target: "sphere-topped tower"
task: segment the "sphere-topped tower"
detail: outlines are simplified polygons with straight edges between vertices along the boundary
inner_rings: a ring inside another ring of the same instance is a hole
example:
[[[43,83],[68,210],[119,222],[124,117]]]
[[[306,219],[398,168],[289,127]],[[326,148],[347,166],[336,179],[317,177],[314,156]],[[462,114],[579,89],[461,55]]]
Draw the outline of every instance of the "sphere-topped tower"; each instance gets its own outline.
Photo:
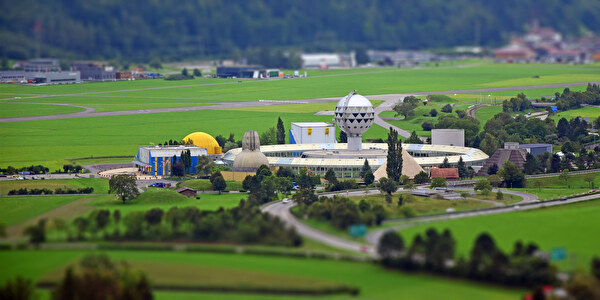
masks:
[[[338,102],[335,111],[335,120],[339,128],[347,134],[348,142],[348,150],[361,150],[362,146],[362,133],[366,132],[371,126],[374,120],[375,113],[372,103],[366,98],[353,91]]]

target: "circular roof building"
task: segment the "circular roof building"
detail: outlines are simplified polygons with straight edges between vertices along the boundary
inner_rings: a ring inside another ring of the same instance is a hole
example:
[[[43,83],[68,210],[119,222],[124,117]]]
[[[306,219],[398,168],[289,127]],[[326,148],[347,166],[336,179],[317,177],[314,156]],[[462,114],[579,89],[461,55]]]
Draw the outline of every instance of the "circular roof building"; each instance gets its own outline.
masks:
[[[195,132],[190,134],[183,138],[183,141],[188,141],[186,140],[191,139],[192,143],[197,146],[207,149],[208,155],[220,154],[222,153],[222,149],[214,138],[210,135],[206,133],[202,132]]]
[[[260,142],[259,137],[257,131],[246,131],[244,134],[242,144],[242,150],[236,157],[234,161],[232,166],[234,171],[244,171],[253,172],[257,170],[262,164],[269,166],[269,162],[267,158],[260,150]]]

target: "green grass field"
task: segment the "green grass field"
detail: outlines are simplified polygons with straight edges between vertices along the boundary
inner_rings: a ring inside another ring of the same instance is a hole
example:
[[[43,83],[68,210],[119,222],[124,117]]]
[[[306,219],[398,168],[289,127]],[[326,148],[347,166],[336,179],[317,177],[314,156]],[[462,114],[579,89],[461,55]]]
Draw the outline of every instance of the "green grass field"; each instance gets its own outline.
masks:
[[[600,220],[597,216],[600,212],[600,199],[581,203],[571,204],[565,206],[544,208],[531,211],[522,211],[493,215],[464,218],[420,225],[400,231],[405,241],[411,241],[414,235],[418,233],[424,233],[427,228],[433,227],[442,230],[446,228],[450,229],[457,242],[457,254],[467,256],[473,245],[475,239],[481,232],[488,232],[495,240],[498,245],[505,251],[512,251],[514,243],[518,240],[525,242],[534,242],[540,246],[542,251],[548,251],[557,247],[565,247],[568,253],[575,255],[577,266],[588,269],[592,256],[600,254],[600,239],[594,238],[600,224]],[[571,261],[559,263],[560,267],[565,270],[570,270]]]
[[[589,118],[592,123],[596,118],[600,117],[600,107],[581,107],[583,108],[574,109],[562,112],[559,112],[553,115],[551,118],[558,122],[561,118],[565,118],[569,120],[576,117]]]
[[[24,180],[20,181],[14,180],[6,180],[0,181],[0,194],[5,195],[11,190],[23,188],[32,189],[36,188],[39,189],[46,188],[53,191],[58,188],[67,189],[76,189],[90,187],[94,188],[94,193],[108,193],[108,181],[103,178],[80,178],[76,179],[55,179],[33,180]]]
[[[588,192],[589,190],[598,188],[600,185],[600,173],[595,173],[593,188],[590,183],[584,180],[586,174],[569,175],[569,180],[566,182],[562,180],[557,176],[553,177],[526,179],[526,188],[514,188],[509,190],[525,192],[538,195],[539,200],[546,200],[555,199],[564,196],[568,196],[576,194]],[[536,182],[541,182],[542,186],[536,188]]]
[[[333,282],[356,286],[361,289],[361,294],[353,299],[388,299],[392,298],[421,299],[439,299],[440,294],[445,295],[445,299],[463,299],[465,295],[479,299],[515,299],[525,292],[520,290],[511,290],[459,280],[452,280],[420,274],[407,274],[400,272],[386,270],[378,265],[369,263],[358,263],[329,260],[320,260],[248,255],[208,253],[185,253],[154,251],[108,251],[107,253],[112,259],[136,262],[150,261],[157,266],[166,265],[170,268],[186,265],[186,269],[207,270],[231,270],[231,278],[223,278],[225,283],[236,280],[236,276],[242,274],[262,274],[244,279],[257,281],[272,276],[286,278],[305,278],[325,282]],[[0,272],[0,282],[19,274],[28,277],[36,279],[48,274],[82,256],[84,251],[0,251],[0,260],[6,262]],[[215,293],[191,293],[161,292],[157,295],[163,299],[189,299],[201,297],[211,297]],[[224,294],[223,298],[250,299],[262,298],[263,295],[249,294]],[[327,297],[325,299],[346,299],[348,295]],[[305,296],[295,297],[290,296],[289,299],[302,299],[313,298]],[[38,261],[41,252],[44,256],[43,262]],[[150,275],[151,281],[157,278]]]
[[[133,211],[146,211],[155,208],[159,208],[167,210],[175,206],[179,207],[190,206],[194,206],[201,210],[216,210],[220,207],[229,208],[237,206],[240,200],[246,198],[248,194],[231,193],[233,194],[223,193],[222,195],[214,194],[198,194],[200,200],[193,197],[187,197],[177,193],[172,189],[149,188],[146,192],[143,193],[135,199],[123,203],[111,194],[111,197],[100,198],[88,204],[94,208],[114,210],[119,209],[123,215]]]
[[[65,114],[79,112],[85,110],[82,108],[67,106],[52,105],[36,104],[22,103],[6,102],[2,102],[0,105],[0,118],[24,117],[29,116],[40,116],[44,115]]]
[[[51,210],[67,204],[80,198],[90,197],[92,196],[70,195],[68,196],[29,196],[7,197],[0,197],[0,223],[11,225],[21,222],[39,215]]]
[[[213,191],[212,185],[208,179],[193,179],[187,180],[182,182],[178,184],[178,187],[186,187],[194,189],[200,191]],[[226,181],[227,184],[226,191],[238,191],[242,190],[242,182],[234,181]]]
[[[6,104],[18,110],[19,104],[13,102],[40,103],[67,103],[93,106],[101,111],[195,105],[219,102],[242,101],[255,101],[261,99],[281,100],[329,97],[341,97],[354,88],[364,95],[452,89],[492,87],[537,83],[572,82],[600,80],[600,66],[534,65],[505,65],[478,61],[477,64],[462,68],[430,67],[419,69],[382,69],[319,71],[324,76],[281,80],[252,80],[239,83],[235,80],[221,79],[198,79],[174,82],[161,80],[91,83],[75,85],[41,86],[0,85],[0,93],[12,96],[16,95],[29,96],[33,94],[63,96],[12,100]],[[275,106],[216,111],[195,111],[153,114],[8,123],[0,123],[0,131],[3,142],[0,166],[22,166],[28,164],[44,164],[54,170],[66,163],[65,159],[81,157],[134,155],[139,145],[156,144],[169,139],[180,138],[194,131],[204,131],[214,135],[234,133],[239,138],[246,129],[255,129],[260,132],[276,125],[276,119],[279,115],[288,127],[290,122],[305,121],[331,121],[332,116],[314,116],[314,112],[335,107],[335,102],[328,103]],[[421,116],[440,102],[432,106],[419,107],[413,119],[391,122],[403,128],[425,136],[431,133],[422,131],[421,123],[432,118]],[[385,138],[387,130],[376,125],[365,134],[365,138]],[[24,114],[47,114],[36,110],[47,106],[33,105],[34,111],[13,111],[15,115]],[[252,120],[253,126],[249,127],[247,120]],[[245,118],[239,118],[242,110]],[[541,78],[532,78],[535,74]]]
[[[492,207],[492,204],[480,201],[467,199],[463,200],[458,200],[452,201],[440,199],[422,197],[410,195],[407,200],[404,201],[402,207],[409,207],[414,210],[416,215],[425,215],[443,213],[449,208],[452,208],[458,211]],[[389,219],[405,217],[397,205],[398,197],[401,194],[394,194],[393,197],[392,204],[387,204],[385,197],[381,194],[375,194],[377,195],[361,196],[353,196],[349,198],[358,203],[361,199],[365,199],[368,202],[373,204],[375,203],[383,205],[387,208],[390,213]],[[490,197],[485,197],[478,195],[474,198],[484,198],[488,201]],[[405,199],[409,193],[401,193]],[[506,199],[505,201],[509,201],[509,195],[505,195]],[[514,196],[517,201],[521,198]]]
[[[54,94],[67,94],[102,91],[114,91],[109,96],[122,96],[129,104],[144,101],[143,97],[154,97],[193,98],[208,102],[221,101],[255,101],[260,99],[275,100],[305,99],[327,97],[340,97],[347,94],[349,90],[354,89],[365,95],[414,92],[424,92],[436,90],[447,90],[477,88],[594,81],[600,80],[597,66],[539,65],[519,65],[484,63],[462,68],[382,69],[363,70],[361,73],[354,70],[342,71],[321,71],[334,76],[314,77],[278,80],[246,81],[237,84],[237,80],[219,79],[198,79],[186,81],[170,82],[162,80],[84,84],[78,85],[32,87],[12,85],[3,85],[0,92],[11,94],[27,93]],[[154,87],[173,87],[184,86],[177,88],[168,88],[149,90],[133,90]],[[35,101],[50,102],[55,100],[50,97]],[[336,72],[352,73],[356,75],[336,74]],[[76,101],[80,95],[68,96]],[[30,101],[33,99],[23,99],[22,101]],[[228,82],[233,84],[219,84]]]
[[[220,134],[227,136],[231,133],[235,134],[236,138],[241,139],[245,130],[255,129],[261,132],[276,126],[277,118],[281,117],[288,130],[290,122],[311,121],[331,121],[332,116],[315,116],[311,113],[295,113],[245,112],[242,119],[238,111],[195,111],[168,113],[86,118],[21,122],[13,123],[0,123],[0,130],[3,142],[0,166],[12,165],[16,167],[34,164],[42,164],[54,170],[67,163],[64,159],[84,157],[135,155],[140,145],[158,144],[170,139],[181,139],[191,132],[204,131],[214,136]],[[249,128],[248,120],[253,120]]]

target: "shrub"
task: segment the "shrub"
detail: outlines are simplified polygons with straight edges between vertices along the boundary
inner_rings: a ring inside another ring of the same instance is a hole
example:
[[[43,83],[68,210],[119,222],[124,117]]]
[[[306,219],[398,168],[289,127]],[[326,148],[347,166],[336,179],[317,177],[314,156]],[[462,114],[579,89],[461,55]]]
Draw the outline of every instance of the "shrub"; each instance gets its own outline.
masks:
[[[423,122],[421,126],[424,131],[430,131],[432,130],[434,126],[432,122],[428,121],[424,122]]]
[[[499,190],[496,194],[496,199],[498,200],[502,200],[504,197],[503,193],[500,191]]]

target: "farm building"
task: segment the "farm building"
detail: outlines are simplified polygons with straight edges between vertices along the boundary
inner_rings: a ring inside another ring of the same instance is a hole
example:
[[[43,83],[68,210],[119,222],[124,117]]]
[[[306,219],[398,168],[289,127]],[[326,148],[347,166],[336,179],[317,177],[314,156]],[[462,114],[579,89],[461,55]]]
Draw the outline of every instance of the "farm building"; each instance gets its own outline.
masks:
[[[197,193],[197,191],[193,189],[185,187],[180,188],[176,189],[176,192],[183,195],[188,197],[192,197],[196,195]]]

